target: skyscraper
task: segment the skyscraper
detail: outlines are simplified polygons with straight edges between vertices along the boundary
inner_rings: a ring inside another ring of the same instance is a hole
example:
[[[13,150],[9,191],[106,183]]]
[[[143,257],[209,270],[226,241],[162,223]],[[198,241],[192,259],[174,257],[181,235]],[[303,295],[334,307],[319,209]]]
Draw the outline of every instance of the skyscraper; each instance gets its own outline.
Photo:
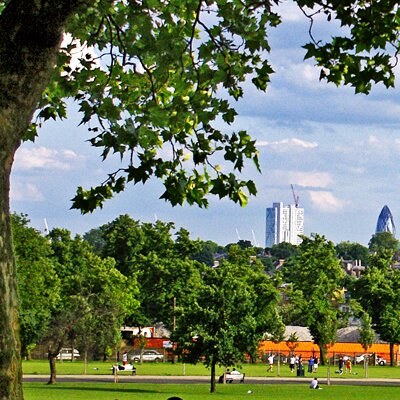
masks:
[[[273,204],[272,208],[266,208],[266,236],[265,247],[271,247],[275,244],[278,244],[282,242],[287,242],[296,245],[300,244],[302,240],[299,236],[304,234],[304,208],[300,208],[293,205],[284,206],[282,202]]]
[[[394,237],[396,233],[396,230],[393,217],[391,212],[387,205],[385,205],[382,209],[379,215],[376,227],[376,229],[375,233],[386,232],[390,232]]]

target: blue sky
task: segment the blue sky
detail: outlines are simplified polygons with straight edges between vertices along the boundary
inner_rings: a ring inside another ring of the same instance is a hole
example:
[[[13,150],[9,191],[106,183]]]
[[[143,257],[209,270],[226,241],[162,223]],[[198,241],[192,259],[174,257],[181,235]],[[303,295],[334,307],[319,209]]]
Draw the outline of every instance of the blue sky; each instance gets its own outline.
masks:
[[[68,121],[49,123],[43,127],[35,144],[25,143],[17,152],[12,178],[11,206],[13,211],[27,213],[35,227],[43,231],[45,217],[50,228],[62,227],[81,234],[126,213],[143,222],[152,222],[156,219],[175,222],[176,226],[188,229],[194,238],[214,241],[222,245],[237,241],[239,237],[263,246],[265,239],[265,208],[278,201],[291,204],[293,200],[290,184],[294,185],[300,204],[305,210],[305,233],[318,232],[336,243],[347,240],[367,244],[373,233],[379,213],[384,205],[388,205],[397,224],[400,216],[399,200],[400,196],[399,162],[400,146],[400,97],[398,89],[387,90],[377,85],[369,96],[355,95],[353,89],[318,81],[319,71],[311,62],[303,62],[304,51],[301,47],[307,40],[307,24],[303,16],[289,4],[284,7],[284,23],[270,33],[271,53],[270,60],[275,71],[266,94],[257,91],[247,84],[244,98],[237,104],[238,118],[228,131],[247,130],[257,139],[262,169],[261,176],[250,165],[244,176],[254,179],[258,188],[258,196],[250,199],[249,206],[242,208],[226,200],[211,199],[207,210],[187,206],[174,208],[158,198],[162,193],[162,187],[155,181],[145,185],[132,186],[106,204],[104,208],[89,215],[81,215],[78,211],[69,209],[77,186],[89,187],[102,181],[110,169],[100,161],[99,152],[84,141],[89,137],[86,129],[78,126],[79,120],[72,106]],[[330,34],[323,23],[316,32],[322,37]]]

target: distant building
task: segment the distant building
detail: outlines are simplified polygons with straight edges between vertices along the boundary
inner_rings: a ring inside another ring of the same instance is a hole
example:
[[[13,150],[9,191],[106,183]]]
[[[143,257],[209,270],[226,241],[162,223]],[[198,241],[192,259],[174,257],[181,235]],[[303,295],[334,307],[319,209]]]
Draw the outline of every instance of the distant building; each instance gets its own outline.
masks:
[[[386,204],[382,209],[379,215],[376,227],[376,229],[375,233],[386,232],[390,232],[394,237],[396,233],[396,231],[394,221],[392,214],[390,210]]]
[[[266,209],[266,236],[265,247],[271,247],[282,242],[287,242],[296,245],[300,244],[302,240],[299,236],[304,234],[304,208],[300,208],[293,205],[284,206],[282,202],[278,203],[273,203],[272,207]]]

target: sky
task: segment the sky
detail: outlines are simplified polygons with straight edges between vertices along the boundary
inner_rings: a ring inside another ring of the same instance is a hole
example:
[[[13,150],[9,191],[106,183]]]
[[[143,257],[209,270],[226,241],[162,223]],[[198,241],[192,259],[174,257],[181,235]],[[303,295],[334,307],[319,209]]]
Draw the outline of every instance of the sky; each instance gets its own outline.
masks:
[[[270,61],[275,71],[266,93],[259,92],[248,83],[245,84],[245,96],[235,105],[239,115],[227,132],[245,129],[255,138],[260,152],[261,175],[249,164],[243,176],[253,179],[257,185],[258,195],[250,198],[249,204],[244,208],[225,199],[211,198],[208,209],[200,209],[194,206],[173,207],[159,198],[163,187],[156,181],[129,187],[92,214],[82,216],[79,211],[70,209],[77,186],[88,188],[103,181],[111,166],[101,162],[99,151],[86,142],[88,135],[87,129],[79,125],[79,116],[72,105],[67,121],[46,123],[39,133],[39,138],[33,143],[24,143],[16,154],[11,183],[11,209],[15,212],[27,214],[34,228],[44,231],[46,221],[49,228],[59,227],[68,229],[75,234],[82,234],[125,214],[143,222],[153,222],[158,219],[189,230],[193,239],[211,240],[223,245],[241,240],[250,240],[254,245],[265,246],[265,209],[275,201],[293,205],[292,183],[305,213],[305,234],[319,233],[334,242],[349,241],[366,245],[374,233],[378,216],[383,206],[388,204],[396,224],[400,224],[400,191],[399,166],[400,144],[400,93],[398,88],[387,90],[378,84],[368,96],[355,94],[353,89],[319,81],[319,71],[311,61],[303,62],[305,50],[300,47],[308,41],[308,26],[303,15],[291,5],[283,5],[283,23],[269,33],[271,48]],[[334,26],[318,25],[316,33],[321,38],[329,36]]]

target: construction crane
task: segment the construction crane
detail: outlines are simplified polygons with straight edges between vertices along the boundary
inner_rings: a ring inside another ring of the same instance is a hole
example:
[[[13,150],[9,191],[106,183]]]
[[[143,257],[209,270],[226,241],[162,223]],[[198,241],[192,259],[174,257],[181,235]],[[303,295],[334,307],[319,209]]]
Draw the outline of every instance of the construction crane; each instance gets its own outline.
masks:
[[[291,184],[291,187],[294,200],[295,206],[297,209],[299,206],[299,196],[296,196],[294,189],[293,184]]]

